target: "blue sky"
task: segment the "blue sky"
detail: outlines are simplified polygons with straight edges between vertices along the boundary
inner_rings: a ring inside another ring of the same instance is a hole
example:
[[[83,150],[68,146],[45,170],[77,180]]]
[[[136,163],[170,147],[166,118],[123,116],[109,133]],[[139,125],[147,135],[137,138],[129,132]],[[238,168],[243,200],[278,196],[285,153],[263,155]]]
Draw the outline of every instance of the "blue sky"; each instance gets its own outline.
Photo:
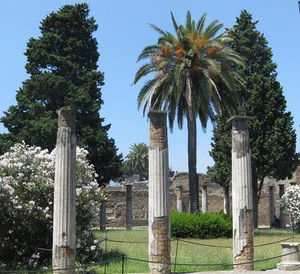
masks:
[[[199,19],[204,12],[208,13],[207,23],[217,19],[228,28],[234,24],[242,9],[248,10],[255,20],[259,20],[258,30],[265,34],[274,55],[273,59],[277,64],[278,79],[283,87],[288,109],[294,117],[294,126],[298,136],[300,120],[300,102],[299,98],[300,80],[299,74],[300,54],[299,48],[300,42],[300,16],[296,0],[169,0],[150,0],[146,1],[138,0],[116,0],[104,1],[94,0],[86,1],[90,7],[90,15],[95,18],[99,28],[94,34],[98,41],[100,54],[99,63],[99,70],[105,73],[105,84],[102,89],[104,104],[100,112],[101,117],[105,117],[105,122],[112,124],[109,134],[113,137],[120,152],[126,155],[131,144],[141,142],[148,142],[149,135],[148,131],[149,125],[146,118],[137,109],[136,98],[142,82],[135,86],[131,86],[135,73],[140,64],[136,64],[136,58],[145,46],[156,42],[158,36],[147,24],[152,23],[166,30],[173,31],[169,11],[173,12],[178,23],[183,23],[187,10],[191,11],[193,18]],[[65,4],[74,4],[82,1],[28,0],[24,1],[16,0],[10,0],[1,2],[0,31],[1,35],[0,52],[1,59],[0,66],[0,99],[0,116],[11,105],[16,104],[15,98],[16,90],[21,87],[23,81],[28,78],[24,68],[26,61],[24,54],[29,37],[39,37],[39,23],[49,13],[58,9]],[[187,171],[187,133],[184,124],[184,130],[178,130],[175,125],[173,132],[169,132],[170,164],[173,170]],[[213,162],[209,155],[212,125],[208,126],[205,134],[198,124],[197,168],[199,172],[205,172],[208,165],[212,166]],[[0,132],[6,132],[5,128],[0,123]],[[296,150],[299,151],[299,143]]]

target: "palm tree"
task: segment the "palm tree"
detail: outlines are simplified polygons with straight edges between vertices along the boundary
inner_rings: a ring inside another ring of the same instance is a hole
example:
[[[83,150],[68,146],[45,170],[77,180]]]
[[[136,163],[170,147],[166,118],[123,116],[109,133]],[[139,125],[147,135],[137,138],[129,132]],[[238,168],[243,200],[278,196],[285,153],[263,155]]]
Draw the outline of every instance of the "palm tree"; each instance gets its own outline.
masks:
[[[127,160],[128,161],[126,161],[129,167],[129,169],[136,173],[138,173],[140,177],[140,179],[144,179],[148,177],[148,148],[146,144],[142,142],[142,143],[135,144],[131,145],[129,154],[126,156]]]
[[[146,47],[138,57],[138,61],[145,59],[151,61],[138,68],[133,84],[137,83],[142,77],[154,73],[154,77],[146,82],[141,89],[138,96],[138,108],[144,103],[143,114],[148,110],[167,110],[171,130],[176,116],[179,128],[183,127],[183,118],[187,117],[188,135],[188,156],[189,178],[190,212],[195,213],[199,211],[199,188],[196,167],[196,120],[199,116],[202,127],[205,131],[209,119],[213,120],[216,113],[220,115],[227,113],[232,113],[239,103],[239,98],[236,91],[238,87],[243,86],[243,81],[238,68],[244,66],[243,59],[228,46],[232,38],[223,33],[216,37],[216,33],[224,26],[216,20],[204,28],[206,14],[203,15],[197,23],[191,19],[191,15],[188,10],[185,25],[177,25],[172,12],[171,16],[176,35],[164,31],[154,25],[150,25],[160,36],[157,43]]]

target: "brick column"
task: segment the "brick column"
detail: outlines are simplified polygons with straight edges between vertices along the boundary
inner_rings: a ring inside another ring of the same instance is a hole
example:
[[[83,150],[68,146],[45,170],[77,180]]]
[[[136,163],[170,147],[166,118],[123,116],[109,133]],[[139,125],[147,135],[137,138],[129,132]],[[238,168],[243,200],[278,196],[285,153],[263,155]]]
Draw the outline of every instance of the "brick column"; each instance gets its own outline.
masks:
[[[202,213],[207,213],[208,211],[208,204],[207,185],[201,185],[202,193],[201,199],[202,205]]]
[[[58,117],[58,126],[56,148],[55,171],[54,196],[53,236],[52,257],[52,266],[54,270],[53,273],[75,273],[76,233],[76,183],[75,179],[76,167],[76,144],[75,121],[75,115],[69,107],[63,107],[57,111]],[[56,271],[55,269],[60,269]]]
[[[132,230],[132,184],[126,184],[126,230]]]
[[[178,212],[183,212],[184,208],[183,210],[183,202],[182,193],[183,187],[181,186],[176,186],[176,208]]]
[[[100,229],[101,231],[105,231],[106,229],[106,199],[101,199],[100,204]]]
[[[168,153],[166,117],[166,112],[152,111],[149,113],[150,123],[150,134],[149,157],[149,230],[149,261],[165,262],[167,264],[155,263],[150,263],[149,265],[151,274],[155,274],[162,273],[167,274],[171,273],[171,268],[168,264],[171,260],[170,255],[170,231],[169,208],[169,176]]]
[[[282,228],[286,228],[286,221],[285,208],[283,204],[281,202],[280,204],[280,227]],[[285,185],[283,184],[279,184],[279,198],[281,199],[284,194],[285,190],[284,191]]]
[[[233,225],[233,255],[234,263],[241,263],[251,261],[253,260],[253,203],[251,161],[251,156],[249,142],[249,133],[247,121],[253,117],[242,116],[234,115],[227,121],[232,123],[232,203]],[[238,265],[233,268],[238,271],[253,270],[253,263]]]

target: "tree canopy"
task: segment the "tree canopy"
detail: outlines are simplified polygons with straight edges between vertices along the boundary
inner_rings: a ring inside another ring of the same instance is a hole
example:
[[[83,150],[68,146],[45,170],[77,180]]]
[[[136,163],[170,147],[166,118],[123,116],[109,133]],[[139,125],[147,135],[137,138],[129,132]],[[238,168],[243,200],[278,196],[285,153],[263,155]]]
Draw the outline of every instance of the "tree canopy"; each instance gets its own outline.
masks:
[[[102,184],[107,184],[109,180],[120,176],[121,155],[118,155],[114,140],[108,137],[108,131],[111,125],[103,125],[104,119],[100,117],[99,113],[102,103],[100,87],[104,85],[103,75],[98,69],[97,61],[99,57],[97,40],[91,35],[98,27],[93,17],[89,17],[89,9],[87,3],[72,5],[66,5],[57,11],[50,14],[40,24],[41,37],[37,38],[31,38],[27,44],[26,54],[27,58],[26,70],[30,77],[24,81],[22,87],[18,90],[16,95],[17,105],[10,106],[1,120],[9,132],[9,139],[13,142],[24,140],[27,144],[40,146],[51,150],[55,147],[57,124],[56,110],[65,105],[71,106],[76,111],[77,137],[78,144],[89,151],[89,159],[94,165],[99,176],[98,181]],[[6,136],[0,140],[8,139]]]
[[[296,151],[296,135],[293,126],[293,119],[291,113],[286,110],[286,102],[281,85],[277,80],[276,64],[272,60],[272,52],[264,35],[256,29],[257,21],[253,21],[251,15],[247,11],[243,10],[232,29],[228,30],[233,39],[231,45],[234,50],[244,57],[247,66],[243,71],[246,83],[246,89],[238,90],[243,103],[239,113],[256,117],[249,123],[250,142],[252,165],[252,176],[254,195],[254,208],[257,214],[257,206],[264,180],[266,176],[272,177],[276,179],[284,179],[291,176],[296,167],[298,158]],[[215,165],[212,170],[222,176],[227,174],[227,180],[223,177],[224,183],[231,177],[231,172],[226,168],[227,172],[225,174],[223,169],[231,160],[231,141],[231,132],[230,127],[224,127],[224,122],[218,120],[214,133],[211,154],[215,161]]]

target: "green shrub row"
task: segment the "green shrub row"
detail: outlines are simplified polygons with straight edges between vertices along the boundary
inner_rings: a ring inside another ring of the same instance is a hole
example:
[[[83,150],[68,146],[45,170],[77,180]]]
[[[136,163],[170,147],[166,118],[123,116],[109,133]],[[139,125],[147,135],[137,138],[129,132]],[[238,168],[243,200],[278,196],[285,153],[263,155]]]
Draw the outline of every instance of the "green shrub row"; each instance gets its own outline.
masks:
[[[232,218],[222,213],[215,213],[191,214],[185,212],[181,213],[175,211],[171,213],[171,233],[172,237],[179,238],[199,238],[203,239],[220,238],[228,238],[232,237]]]

